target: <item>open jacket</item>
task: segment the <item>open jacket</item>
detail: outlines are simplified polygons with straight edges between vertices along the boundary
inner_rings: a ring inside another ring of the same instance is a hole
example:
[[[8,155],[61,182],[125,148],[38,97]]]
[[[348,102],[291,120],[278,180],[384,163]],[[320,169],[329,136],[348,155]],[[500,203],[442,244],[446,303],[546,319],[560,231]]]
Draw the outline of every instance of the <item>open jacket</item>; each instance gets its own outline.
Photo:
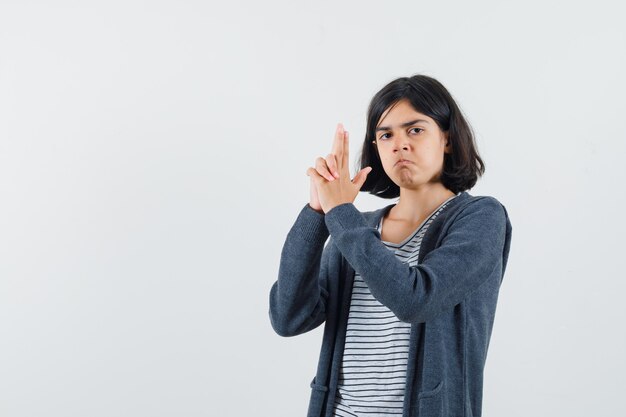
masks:
[[[345,340],[348,316],[355,271],[359,273],[376,299],[387,307],[403,322],[411,323],[410,343],[402,417],[429,416],[479,417],[482,409],[483,372],[496,309],[498,295],[508,259],[512,229],[506,209],[496,198],[489,196],[474,196],[464,191],[451,200],[430,225],[422,240],[417,265],[411,266],[399,260],[382,242],[377,226],[381,218],[395,203],[374,211],[361,213],[352,203],[339,204],[325,214],[315,211],[306,203],[287,235],[281,254],[278,275],[269,292],[269,318],[275,332],[284,337],[302,334],[325,324],[317,372],[310,385],[311,391],[307,417],[330,417],[332,412]]]

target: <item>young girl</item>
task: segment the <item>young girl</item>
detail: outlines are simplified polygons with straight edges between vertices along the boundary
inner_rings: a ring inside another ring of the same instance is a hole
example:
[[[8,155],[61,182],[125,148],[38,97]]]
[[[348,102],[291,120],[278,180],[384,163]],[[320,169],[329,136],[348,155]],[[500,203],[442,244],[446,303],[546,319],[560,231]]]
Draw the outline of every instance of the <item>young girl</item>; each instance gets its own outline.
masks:
[[[311,178],[310,200],[301,210],[283,245],[278,276],[270,290],[269,317],[274,330],[281,336],[295,336],[309,331],[326,322],[317,372],[312,381],[308,417],[353,416],[481,416],[483,373],[500,287],[507,263],[512,229],[506,208],[493,196],[473,196],[467,192],[484,172],[484,164],[478,154],[472,131],[447,89],[431,76],[419,75],[393,80],[374,96],[368,110],[367,129],[360,157],[360,171],[350,180],[348,133],[338,124],[331,152],[306,171]],[[361,212],[352,204],[360,190],[385,198],[398,198],[398,202],[370,212]]]

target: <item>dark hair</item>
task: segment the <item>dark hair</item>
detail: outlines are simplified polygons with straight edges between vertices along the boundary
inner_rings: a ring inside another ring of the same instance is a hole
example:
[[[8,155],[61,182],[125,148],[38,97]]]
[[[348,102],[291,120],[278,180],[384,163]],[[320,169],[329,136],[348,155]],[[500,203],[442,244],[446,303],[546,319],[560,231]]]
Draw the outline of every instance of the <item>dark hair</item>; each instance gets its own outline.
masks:
[[[451,148],[451,154],[445,153],[443,167],[439,179],[446,188],[456,193],[472,188],[485,170],[485,166],[477,151],[473,131],[450,94],[444,86],[434,78],[424,75],[414,75],[410,77],[402,77],[388,83],[373,97],[368,108],[366,133],[360,157],[357,163],[359,170],[369,166],[373,167],[361,189],[361,190],[383,198],[395,198],[400,196],[400,188],[386,175],[374,143],[376,126],[382,115],[388,108],[403,99],[407,99],[415,110],[432,118],[443,132],[447,132]]]

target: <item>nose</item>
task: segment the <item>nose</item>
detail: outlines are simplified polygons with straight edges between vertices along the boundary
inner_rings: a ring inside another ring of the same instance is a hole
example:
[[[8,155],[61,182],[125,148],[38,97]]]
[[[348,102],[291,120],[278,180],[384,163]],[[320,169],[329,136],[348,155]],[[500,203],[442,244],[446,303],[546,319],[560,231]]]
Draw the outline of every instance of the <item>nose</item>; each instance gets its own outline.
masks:
[[[409,150],[409,146],[410,142],[408,136],[406,135],[395,135],[393,144],[394,146],[394,151],[401,149],[406,151]]]

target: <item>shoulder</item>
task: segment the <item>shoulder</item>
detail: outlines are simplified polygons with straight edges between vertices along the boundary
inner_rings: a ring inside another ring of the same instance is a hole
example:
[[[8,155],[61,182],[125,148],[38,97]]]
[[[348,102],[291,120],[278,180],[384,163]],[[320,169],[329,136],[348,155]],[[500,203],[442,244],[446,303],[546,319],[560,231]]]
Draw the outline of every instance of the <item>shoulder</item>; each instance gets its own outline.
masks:
[[[473,196],[468,200],[468,204],[463,208],[471,211],[472,210],[486,210],[501,211],[504,206],[496,197],[488,195],[481,196]]]
[[[501,226],[505,226],[509,221],[507,212],[505,207],[496,197],[488,195],[483,195],[479,196],[472,196],[467,200],[463,206],[459,208],[452,223],[464,223],[464,220],[472,220],[473,224],[486,227]]]

